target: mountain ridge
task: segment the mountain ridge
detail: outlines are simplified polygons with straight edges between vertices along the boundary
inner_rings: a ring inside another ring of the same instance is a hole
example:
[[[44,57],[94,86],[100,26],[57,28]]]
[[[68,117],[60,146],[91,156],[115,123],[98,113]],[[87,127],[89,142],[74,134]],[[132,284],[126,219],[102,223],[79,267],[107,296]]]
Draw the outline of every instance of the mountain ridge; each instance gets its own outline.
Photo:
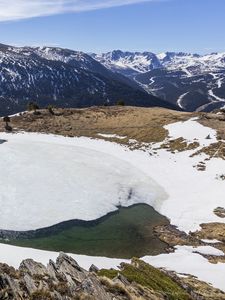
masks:
[[[0,114],[12,114],[26,109],[28,102],[33,101],[37,102],[39,106],[44,107],[50,104],[55,106],[68,107],[85,107],[95,105],[114,105],[117,101],[122,99],[127,105],[146,106],[159,106],[176,109],[176,106],[159,99],[156,97],[148,94],[142,87],[132,80],[118,73],[113,72],[85,53],[56,47],[15,47],[0,44],[0,102],[1,100]]]
[[[114,72],[118,72],[132,79],[148,92],[160,98],[177,105],[182,109],[189,111],[210,111],[216,108],[222,108],[225,104],[225,52],[207,54],[203,55],[180,52],[167,52],[156,54],[149,52],[133,52],[117,50],[114,51],[91,56]]]

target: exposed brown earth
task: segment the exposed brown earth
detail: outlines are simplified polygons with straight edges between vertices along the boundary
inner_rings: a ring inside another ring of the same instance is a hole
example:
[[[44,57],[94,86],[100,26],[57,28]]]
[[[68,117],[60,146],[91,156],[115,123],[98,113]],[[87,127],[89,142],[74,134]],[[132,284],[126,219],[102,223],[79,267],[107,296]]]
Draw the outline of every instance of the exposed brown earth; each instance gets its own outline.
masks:
[[[216,239],[222,242],[225,242],[225,223],[208,223],[206,224],[201,224],[201,230],[197,231],[193,234],[196,238],[201,239]]]
[[[221,158],[225,160],[225,143],[224,141],[220,141],[216,143],[213,143],[210,145],[201,149],[200,150],[195,152],[192,156],[193,157],[202,153],[204,153],[208,155],[209,159],[214,158]]]
[[[162,240],[171,246],[182,245],[189,245],[198,246],[202,244],[202,242],[196,237],[189,234],[189,235],[177,229],[175,226],[171,225],[167,225],[165,226],[158,226],[154,228],[155,234]]]
[[[159,147],[162,149],[167,149],[171,152],[175,152],[176,151],[180,152],[184,151],[193,150],[199,147],[199,143],[197,142],[190,143],[188,144],[186,140],[183,138],[182,137],[172,140],[168,140],[170,141],[164,143]]]

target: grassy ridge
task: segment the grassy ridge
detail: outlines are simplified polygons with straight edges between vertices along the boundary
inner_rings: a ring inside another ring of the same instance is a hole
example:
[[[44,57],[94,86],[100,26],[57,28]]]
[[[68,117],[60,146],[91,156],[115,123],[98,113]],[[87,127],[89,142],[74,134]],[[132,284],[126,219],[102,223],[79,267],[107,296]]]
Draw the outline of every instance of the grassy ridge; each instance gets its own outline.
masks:
[[[109,270],[103,269],[98,272],[98,275],[107,277],[111,279],[115,278],[118,274],[122,274],[130,283],[134,282],[155,292],[165,295],[167,297],[164,299],[175,300],[187,300],[192,299],[190,295],[177,283],[170,277],[161,271],[142,261],[138,259],[133,259],[131,264],[122,264],[122,270],[118,271],[119,270]]]

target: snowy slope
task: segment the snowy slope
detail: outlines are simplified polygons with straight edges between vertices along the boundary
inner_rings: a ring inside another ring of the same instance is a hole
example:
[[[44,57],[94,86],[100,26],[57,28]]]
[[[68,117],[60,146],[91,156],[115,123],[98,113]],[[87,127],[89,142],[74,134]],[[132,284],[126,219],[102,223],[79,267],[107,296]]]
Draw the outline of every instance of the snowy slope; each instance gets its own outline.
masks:
[[[186,70],[188,76],[199,75],[206,72],[212,72],[217,71],[224,70],[225,66],[225,53],[215,53],[207,55],[203,55],[183,53],[165,52],[167,53],[162,53],[157,55],[160,62],[163,66],[169,70]]]
[[[117,71],[125,75],[134,75],[138,73],[147,72],[155,68],[157,68],[161,66],[161,65],[155,54],[150,52],[124,52],[120,50],[116,50],[111,52],[100,54],[92,54],[93,58],[94,58],[108,68],[112,70]]]
[[[111,52],[99,54],[92,54],[93,57],[107,67],[113,70],[117,70],[124,73],[124,70],[131,70],[131,74],[143,73],[159,68],[165,68],[169,70],[180,70],[185,71],[188,76],[198,75],[202,74],[206,72],[217,72],[225,69],[225,53],[215,53],[207,55],[203,55],[184,53],[168,52],[157,54],[150,52],[124,52],[120,50],[116,50]]]

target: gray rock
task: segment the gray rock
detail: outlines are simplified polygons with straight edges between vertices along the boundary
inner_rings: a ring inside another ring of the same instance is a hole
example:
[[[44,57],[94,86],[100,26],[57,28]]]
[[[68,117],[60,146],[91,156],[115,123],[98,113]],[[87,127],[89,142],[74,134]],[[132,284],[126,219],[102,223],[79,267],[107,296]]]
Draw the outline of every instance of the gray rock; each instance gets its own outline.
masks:
[[[40,275],[45,276],[43,275],[47,274],[47,269],[43,264],[33,261],[35,260],[30,259],[26,259],[20,264],[19,271],[30,274],[31,276],[36,275]]]
[[[92,264],[89,269],[89,272],[92,272],[97,273],[99,270],[98,266],[97,268],[94,264]]]

